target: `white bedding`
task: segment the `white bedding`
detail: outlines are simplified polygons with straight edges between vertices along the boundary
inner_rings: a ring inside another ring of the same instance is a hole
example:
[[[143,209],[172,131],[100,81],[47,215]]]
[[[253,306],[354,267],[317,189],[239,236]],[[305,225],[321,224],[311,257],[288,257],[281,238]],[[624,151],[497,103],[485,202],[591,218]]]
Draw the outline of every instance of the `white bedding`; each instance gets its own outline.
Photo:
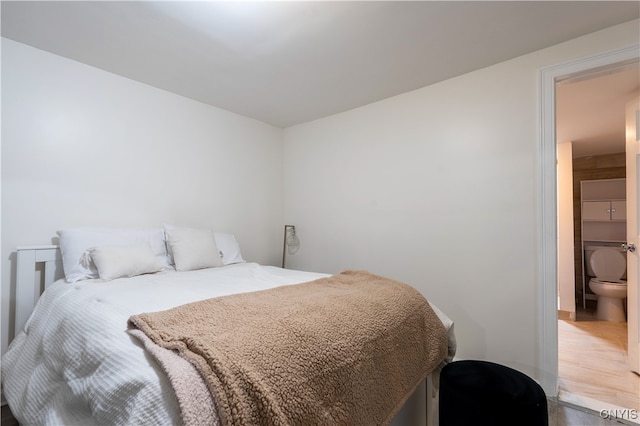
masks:
[[[82,281],[71,284],[61,280],[53,284],[42,296],[24,331],[17,336],[2,359],[2,381],[6,398],[20,423],[33,424],[152,424],[156,425],[180,423],[179,407],[170,384],[161,369],[145,351],[140,343],[126,332],[128,318],[133,314],[163,310],[194,301],[236,293],[260,290],[308,281],[328,275],[290,270],[250,263],[242,263],[222,267],[185,272],[170,271],[104,282],[97,280]],[[451,321],[438,310],[434,309],[450,332],[450,352],[456,350]]]

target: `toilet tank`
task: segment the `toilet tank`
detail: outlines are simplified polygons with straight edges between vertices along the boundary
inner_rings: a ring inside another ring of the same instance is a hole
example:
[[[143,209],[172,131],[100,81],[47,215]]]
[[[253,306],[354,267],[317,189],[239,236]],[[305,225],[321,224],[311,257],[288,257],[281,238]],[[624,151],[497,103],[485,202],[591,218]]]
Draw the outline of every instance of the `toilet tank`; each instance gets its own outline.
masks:
[[[585,245],[585,257],[584,255],[585,262],[585,268],[587,275],[591,277],[595,277],[595,274],[592,269],[590,263],[590,257],[594,250],[605,247],[614,248],[618,250],[625,255],[626,259],[626,254],[622,248],[618,246],[602,245]],[[621,279],[626,280],[626,270]]]

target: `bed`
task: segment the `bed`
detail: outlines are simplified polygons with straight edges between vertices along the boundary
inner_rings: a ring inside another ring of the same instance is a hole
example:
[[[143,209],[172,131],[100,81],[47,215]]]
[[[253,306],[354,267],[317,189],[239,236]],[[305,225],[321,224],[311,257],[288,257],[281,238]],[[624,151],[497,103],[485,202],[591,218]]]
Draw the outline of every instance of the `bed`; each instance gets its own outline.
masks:
[[[271,400],[260,400],[293,382],[292,362],[268,365],[269,371],[278,370],[270,390],[263,381],[237,394],[246,399],[262,390],[258,399],[243,403],[232,391],[228,400],[216,392],[225,384],[207,382],[201,365],[219,367],[212,376],[240,361],[203,358],[197,337],[212,330],[230,337],[223,345],[239,341],[234,350],[251,347],[251,356],[261,351],[266,360],[276,347],[262,351],[272,339],[257,339],[266,333],[258,327],[243,329],[255,304],[255,311],[286,312],[286,316],[270,320],[269,331],[284,323],[281,334],[290,334],[294,312],[315,287],[318,294],[307,298],[311,304],[325,298],[348,300],[351,296],[330,291],[344,291],[341,274],[332,275],[283,269],[244,261],[234,235],[202,230],[169,227],[143,230],[79,229],[59,231],[60,249],[55,246],[29,247],[18,249],[15,325],[16,336],[2,360],[2,384],[5,397],[19,422],[27,424],[341,424],[372,423],[364,419],[368,412],[383,406],[375,422],[388,423],[419,384],[427,378],[430,392],[432,374],[452,359],[456,349],[452,321],[432,305],[427,303],[447,337],[436,344],[427,343],[424,350],[430,353],[428,367],[407,373],[406,383],[384,403],[372,397],[358,412],[351,399],[336,415],[334,407],[343,396],[327,396],[338,388],[330,384],[312,405],[321,406],[325,397],[331,403],[321,412],[307,415],[308,401],[290,392],[277,396],[289,411],[300,407],[302,414],[281,413],[284,417],[263,418],[264,412],[278,411]],[[357,361],[359,371],[348,370],[347,391],[354,393],[365,386],[384,388],[384,381],[404,375],[406,359],[394,359],[388,372],[381,354],[368,358],[378,374],[365,376],[365,362]],[[182,317],[198,308],[215,316],[207,321],[218,321],[216,328],[208,325],[192,335],[169,339],[170,330],[148,328],[166,320],[165,313]],[[341,347],[332,338],[308,343],[324,349],[305,353],[304,357],[327,356]],[[361,271],[345,271],[346,279],[383,280],[379,283],[385,292],[394,283]],[[45,292],[40,296],[39,286],[34,286],[35,265],[44,261]],[[324,320],[309,315],[310,310],[319,316],[327,308],[309,305],[303,317],[315,318],[312,323],[330,323],[341,311]],[[312,380],[304,376],[294,385],[314,392],[317,383],[306,386]],[[254,421],[242,416],[242,405],[251,408]],[[233,312],[223,310],[234,302],[240,316],[232,318]],[[277,294],[274,306],[264,309],[264,301]],[[362,347],[382,346],[379,336]],[[386,304],[372,298],[377,310]],[[344,311],[366,311],[365,307],[354,309],[353,305]],[[352,304],[364,296],[353,293]],[[427,399],[428,412],[433,397],[429,391]],[[264,405],[266,411],[256,411],[254,407]],[[392,345],[402,346],[397,337]],[[322,335],[321,328],[310,334]],[[66,277],[55,281],[62,271]],[[314,380],[327,381],[316,374]],[[246,338],[254,331],[256,339]]]

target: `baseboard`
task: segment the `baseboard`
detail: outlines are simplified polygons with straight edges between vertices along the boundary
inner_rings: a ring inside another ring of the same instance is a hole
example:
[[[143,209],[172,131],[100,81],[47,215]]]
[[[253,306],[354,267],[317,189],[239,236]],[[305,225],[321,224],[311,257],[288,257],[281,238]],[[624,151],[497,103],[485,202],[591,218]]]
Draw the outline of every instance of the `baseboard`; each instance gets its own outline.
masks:
[[[598,416],[604,420],[605,418],[609,421],[605,424],[616,424],[635,425],[640,424],[640,417],[637,410],[627,408],[604,402],[588,397],[560,390],[558,396],[558,402],[565,405],[572,407],[581,411],[588,412]]]
[[[558,319],[561,320],[566,320],[575,321],[576,317],[576,312],[574,311],[570,311],[558,310]]]

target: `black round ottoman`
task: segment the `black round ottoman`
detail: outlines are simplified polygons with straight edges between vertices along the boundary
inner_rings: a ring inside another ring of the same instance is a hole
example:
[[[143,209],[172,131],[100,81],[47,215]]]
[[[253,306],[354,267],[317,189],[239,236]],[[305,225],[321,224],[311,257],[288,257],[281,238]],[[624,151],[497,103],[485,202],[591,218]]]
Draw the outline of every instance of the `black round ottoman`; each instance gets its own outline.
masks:
[[[544,391],[533,379],[518,371],[505,366],[485,361],[473,360],[463,360],[447,364],[441,371],[439,397],[439,426],[478,426],[483,425],[504,426],[548,426],[547,401]]]

